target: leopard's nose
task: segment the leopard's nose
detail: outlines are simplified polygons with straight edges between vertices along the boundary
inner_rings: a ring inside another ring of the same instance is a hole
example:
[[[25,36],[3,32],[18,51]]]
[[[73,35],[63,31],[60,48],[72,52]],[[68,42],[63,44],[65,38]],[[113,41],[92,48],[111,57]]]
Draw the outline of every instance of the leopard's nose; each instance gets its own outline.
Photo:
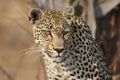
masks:
[[[58,48],[53,49],[59,53],[61,53],[64,49],[65,48],[60,48],[62,49]]]

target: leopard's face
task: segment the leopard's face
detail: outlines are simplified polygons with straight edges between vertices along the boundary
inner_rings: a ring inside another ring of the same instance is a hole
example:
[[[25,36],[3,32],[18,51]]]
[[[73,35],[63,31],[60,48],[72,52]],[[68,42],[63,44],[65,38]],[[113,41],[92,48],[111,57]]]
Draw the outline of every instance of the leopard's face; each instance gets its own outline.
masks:
[[[29,17],[33,24],[34,39],[36,44],[39,44],[40,47],[44,49],[44,55],[48,55],[47,56],[58,61],[60,61],[64,60],[65,54],[67,50],[66,49],[67,46],[65,45],[69,45],[66,43],[68,43],[70,38],[71,38],[72,32],[71,23],[68,17],[65,12],[61,11],[52,11],[54,10],[44,11],[45,12],[38,10],[40,9],[33,9],[30,13],[30,17]]]

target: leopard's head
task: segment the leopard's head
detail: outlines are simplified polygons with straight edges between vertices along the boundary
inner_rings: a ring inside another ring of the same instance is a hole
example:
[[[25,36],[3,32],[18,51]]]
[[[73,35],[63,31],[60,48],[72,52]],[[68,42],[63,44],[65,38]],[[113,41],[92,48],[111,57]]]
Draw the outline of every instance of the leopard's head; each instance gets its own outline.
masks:
[[[30,11],[29,16],[29,20],[31,21],[33,28],[34,37],[35,43],[39,45],[40,46],[45,50],[45,55],[49,56],[50,58],[59,59],[60,61],[64,58],[62,57],[65,56],[66,48],[67,46],[65,45],[69,43],[68,42],[72,34],[71,21],[72,18],[71,17],[73,16],[74,10],[71,6],[69,9],[68,7],[66,11],[61,11],[49,10],[43,11],[39,9],[35,8]]]

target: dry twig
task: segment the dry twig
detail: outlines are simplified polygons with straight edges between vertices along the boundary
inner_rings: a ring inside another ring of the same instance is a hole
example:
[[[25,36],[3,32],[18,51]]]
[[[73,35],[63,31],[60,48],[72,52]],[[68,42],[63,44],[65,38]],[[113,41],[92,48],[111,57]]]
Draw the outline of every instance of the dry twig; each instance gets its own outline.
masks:
[[[9,80],[14,80],[4,68],[0,65],[0,69],[6,76]]]

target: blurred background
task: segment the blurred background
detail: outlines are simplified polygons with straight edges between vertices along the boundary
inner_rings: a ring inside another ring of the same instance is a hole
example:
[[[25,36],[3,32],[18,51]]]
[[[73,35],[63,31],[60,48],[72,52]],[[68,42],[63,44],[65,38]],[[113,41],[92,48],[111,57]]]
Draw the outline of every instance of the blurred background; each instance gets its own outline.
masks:
[[[28,14],[30,9],[33,8],[37,7],[43,10],[49,9],[58,10],[63,10],[66,8],[64,7],[72,6],[74,7],[76,16],[80,16],[90,25],[93,36],[97,41],[100,45],[103,50],[105,54],[105,56],[113,75],[113,80],[120,80],[120,0],[0,0],[0,80],[46,80],[44,65],[42,57],[38,54],[40,52],[37,50],[35,50],[33,36],[32,31],[32,27],[29,21],[28,20]]]

